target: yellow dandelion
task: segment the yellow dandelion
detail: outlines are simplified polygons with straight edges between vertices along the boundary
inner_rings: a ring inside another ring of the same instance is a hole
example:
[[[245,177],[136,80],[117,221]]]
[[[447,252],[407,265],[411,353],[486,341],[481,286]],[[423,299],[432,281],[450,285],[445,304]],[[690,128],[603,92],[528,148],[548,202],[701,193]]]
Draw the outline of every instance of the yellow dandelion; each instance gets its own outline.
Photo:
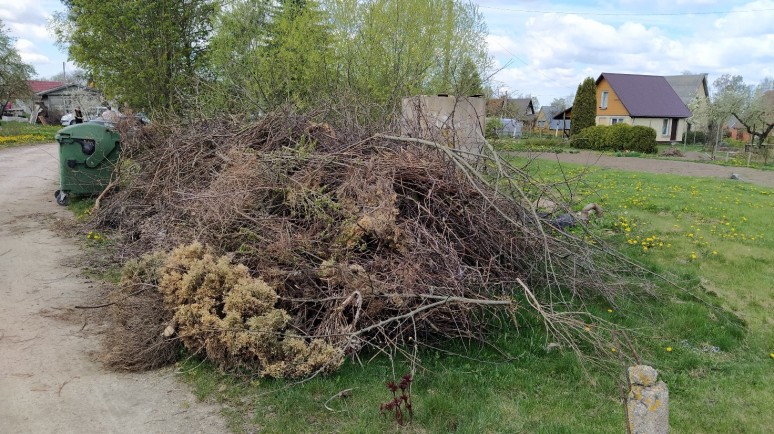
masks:
[[[666,351],[668,352],[672,352],[672,348],[673,347],[669,346],[667,348],[666,346]]]
[[[608,314],[609,313],[612,313],[613,311],[613,309],[609,309],[611,308],[607,309]]]
[[[613,352],[616,352],[617,351],[616,348],[612,347],[614,348],[611,348],[612,353]]]

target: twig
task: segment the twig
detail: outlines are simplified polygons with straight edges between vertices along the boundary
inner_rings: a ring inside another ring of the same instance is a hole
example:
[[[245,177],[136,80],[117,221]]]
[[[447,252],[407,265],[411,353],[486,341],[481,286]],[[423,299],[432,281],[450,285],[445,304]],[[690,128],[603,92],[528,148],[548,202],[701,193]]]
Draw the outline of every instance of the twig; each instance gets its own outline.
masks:
[[[141,293],[150,288],[155,288],[156,286],[151,284],[143,283],[138,283],[136,284],[146,286],[141,289],[127,295],[118,300],[111,302],[103,304],[97,305],[89,305],[83,306],[77,305],[73,308],[80,309],[94,309],[107,307],[116,304],[129,298],[137,295]]]
[[[341,391],[332,396],[324,403],[324,407],[328,410],[335,413],[336,412],[342,412],[345,410],[335,410],[329,407],[328,404],[330,401],[336,398],[343,398],[351,396],[351,391],[355,389],[354,388],[350,388]]]
[[[75,376],[63,382],[59,387],[57,392],[57,396],[61,397],[61,392],[64,386],[74,379],[80,378],[79,376]]]

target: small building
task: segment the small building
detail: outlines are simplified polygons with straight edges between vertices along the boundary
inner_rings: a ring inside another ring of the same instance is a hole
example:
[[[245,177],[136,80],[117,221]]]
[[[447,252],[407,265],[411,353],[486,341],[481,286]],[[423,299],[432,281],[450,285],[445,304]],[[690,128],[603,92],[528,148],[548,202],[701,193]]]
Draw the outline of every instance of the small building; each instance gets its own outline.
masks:
[[[465,152],[470,156],[482,153],[485,141],[484,137],[485,111],[485,99],[481,97],[457,97],[450,95],[440,95],[434,96],[421,95],[402,99],[401,133],[403,136],[423,139],[446,145]]]
[[[569,138],[570,136],[571,121],[571,117],[572,107],[569,107],[557,113],[556,113],[552,119],[551,124],[552,128],[556,131],[561,131],[563,136]]]
[[[656,131],[656,141],[663,142],[679,141],[683,134],[688,129],[686,119],[692,115],[690,110],[668,82],[665,77],[661,76],[609,73],[602,73],[596,81],[597,112],[596,125],[613,125],[617,123],[626,123],[630,125],[637,125],[648,126]]]
[[[531,98],[511,98],[504,97],[486,100],[486,117],[496,117],[502,119],[503,124],[515,122],[519,123],[518,127],[514,125],[509,130],[519,130],[519,136],[523,130],[532,130],[535,125],[536,116],[534,106]],[[515,137],[511,133],[510,136]]]

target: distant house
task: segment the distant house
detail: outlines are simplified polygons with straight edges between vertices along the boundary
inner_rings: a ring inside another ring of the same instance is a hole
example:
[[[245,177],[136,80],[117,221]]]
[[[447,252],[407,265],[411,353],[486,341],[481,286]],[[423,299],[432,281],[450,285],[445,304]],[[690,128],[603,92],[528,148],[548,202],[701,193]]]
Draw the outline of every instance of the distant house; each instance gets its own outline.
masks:
[[[596,81],[597,112],[596,125],[612,125],[619,123],[648,126],[656,131],[656,140],[661,142],[678,141],[687,129],[686,119],[692,115],[687,106],[666,79],[662,76],[609,73],[602,73]]]
[[[749,133],[747,129],[735,116],[731,116],[731,118],[726,121],[723,126],[723,129],[729,131],[730,138],[741,141],[746,143],[750,143],[752,138],[751,134]]]
[[[557,120],[555,116],[564,112],[564,111],[561,107],[551,106],[542,106],[536,116],[536,128],[543,130],[548,130],[557,132],[565,129],[569,129],[569,118],[560,116]]]
[[[554,106],[542,106],[536,115],[536,128],[541,129],[550,129],[550,122],[555,115],[562,110],[558,107]]]
[[[705,99],[709,97],[707,78],[707,74],[693,74],[691,75],[686,75],[666,76],[664,77],[686,106],[690,106],[696,99]]]
[[[552,128],[557,131],[562,131],[564,136],[569,137],[570,133],[571,121],[571,117],[572,107],[568,107],[568,108],[557,113],[553,117],[551,122]]]
[[[42,102],[48,108],[49,112],[56,113],[59,117],[63,114],[72,112],[77,104],[74,100],[77,99],[75,94],[90,94],[97,99],[100,94],[94,89],[77,84],[52,81],[42,81],[32,80],[30,85],[35,95],[34,105]]]
[[[531,98],[498,98],[494,99],[489,99],[486,104],[487,117],[496,117],[502,119],[508,130],[508,135],[513,137],[520,136],[522,131],[526,129],[530,130],[534,127],[534,123],[536,118],[535,111]]]

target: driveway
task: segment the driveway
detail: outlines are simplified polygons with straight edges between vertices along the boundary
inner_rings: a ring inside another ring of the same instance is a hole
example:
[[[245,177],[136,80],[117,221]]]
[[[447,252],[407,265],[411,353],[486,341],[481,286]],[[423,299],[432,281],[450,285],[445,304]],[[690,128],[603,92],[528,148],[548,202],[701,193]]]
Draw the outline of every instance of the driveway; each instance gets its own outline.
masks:
[[[82,254],[74,240],[59,236],[52,231],[55,224],[72,223],[70,212],[55,203],[53,193],[58,187],[58,145],[50,144],[0,150],[0,433],[225,433],[225,425],[217,406],[198,403],[185,384],[178,383],[172,368],[141,374],[126,374],[107,371],[94,361],[93,355],[99,348],[99,333],[101,325],[93,312],[74,309],[75,305],[93,303],[96,285],[80,275],[76,264]]]

